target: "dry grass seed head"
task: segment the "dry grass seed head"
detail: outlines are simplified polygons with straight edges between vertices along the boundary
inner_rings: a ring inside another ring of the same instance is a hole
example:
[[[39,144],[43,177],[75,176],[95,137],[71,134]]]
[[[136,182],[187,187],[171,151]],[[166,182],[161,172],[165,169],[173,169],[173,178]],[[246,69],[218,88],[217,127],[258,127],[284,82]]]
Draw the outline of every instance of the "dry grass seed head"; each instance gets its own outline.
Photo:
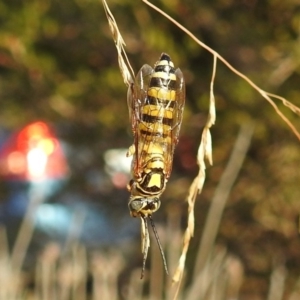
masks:
[[[121,34],[119,30],[116,22],[113,15],[110,10],[105,0],[102,0],[103,5],[112,35],[114,41],[117,49],[119,67],[125,84],[128,88],[134,81],[134,73],[127,56],[124,47],[126,45]]]

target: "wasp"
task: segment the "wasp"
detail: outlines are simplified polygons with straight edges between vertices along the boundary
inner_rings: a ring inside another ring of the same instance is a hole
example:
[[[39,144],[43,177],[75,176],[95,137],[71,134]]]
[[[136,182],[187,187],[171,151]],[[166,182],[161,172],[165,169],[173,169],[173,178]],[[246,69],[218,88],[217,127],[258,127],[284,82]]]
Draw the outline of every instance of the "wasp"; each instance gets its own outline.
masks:
[[[162,53],[158,62],[152,67],[146,64],[140,70],[137,75],[133,84],[129,87],[127,98],[132,130],[134,137],[134,142],[128,151],[128,156],[133,155],[131,169],[133,178],[128,185],[128,189],[131,193],[128,205],[132,217],[141,217],[141,223],[143,263],[141,278],[143,278],[150,240],[148,229],[148,219],[149,219],[160,250],[166,273],[168,273],[166,261],[152,217],[152,214],[159,209],[161,203],[160,198],[166,187],[166,185],[171,174],[173,158],[175,147],[178,141],[185,101],[185,83],[183,75],[179,68],[175,69],[172,60],[168,54]]]

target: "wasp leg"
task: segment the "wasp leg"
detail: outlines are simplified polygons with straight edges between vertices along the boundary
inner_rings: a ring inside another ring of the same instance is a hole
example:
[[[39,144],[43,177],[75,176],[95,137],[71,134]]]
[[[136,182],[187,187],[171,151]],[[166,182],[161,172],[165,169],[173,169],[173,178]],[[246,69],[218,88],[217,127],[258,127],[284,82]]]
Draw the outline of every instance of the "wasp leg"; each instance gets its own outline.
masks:
[[[126,154],[126,157],[128,157],[132,156],[135,152],[135,145],[134,144],[130,146]]]

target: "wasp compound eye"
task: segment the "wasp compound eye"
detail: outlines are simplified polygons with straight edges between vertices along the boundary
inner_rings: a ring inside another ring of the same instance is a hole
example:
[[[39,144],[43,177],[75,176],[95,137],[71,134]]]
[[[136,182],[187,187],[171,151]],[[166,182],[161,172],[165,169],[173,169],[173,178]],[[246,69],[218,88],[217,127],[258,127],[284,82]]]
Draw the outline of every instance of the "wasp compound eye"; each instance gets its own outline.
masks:
[[[128,206],[131,213],[132,214],[138,214],[138,212],[142,209],[144,205],[142,199],[143,198],[138,198],[140,199],[130,200]],[[134,215],[135,217],[137,216],[135,215]]]

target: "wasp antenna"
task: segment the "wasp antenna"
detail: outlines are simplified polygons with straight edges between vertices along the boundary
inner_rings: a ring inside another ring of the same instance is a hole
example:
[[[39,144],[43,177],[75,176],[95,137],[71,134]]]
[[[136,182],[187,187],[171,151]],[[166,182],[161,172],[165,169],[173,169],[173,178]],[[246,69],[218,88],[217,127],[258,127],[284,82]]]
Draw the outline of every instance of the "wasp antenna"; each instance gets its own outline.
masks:
[[[148,251],[150,244],[150,240],[148,227],[147,218],[145,217],[141,217],[141,219],[142,225],[141,223],[142,229],[141,227],[142,235],[142,245],[143,261],[142,265],[141,278],[139,279],[143,279],[144,275]]]
[[[149,215],[150,222],[155,236],[157,242],[159,247],[163,263],[165,270],[167,275],[169,275],[168,269],[165,257],[160,241],[157,230],[156,229],[154,222],[151,215]]]

